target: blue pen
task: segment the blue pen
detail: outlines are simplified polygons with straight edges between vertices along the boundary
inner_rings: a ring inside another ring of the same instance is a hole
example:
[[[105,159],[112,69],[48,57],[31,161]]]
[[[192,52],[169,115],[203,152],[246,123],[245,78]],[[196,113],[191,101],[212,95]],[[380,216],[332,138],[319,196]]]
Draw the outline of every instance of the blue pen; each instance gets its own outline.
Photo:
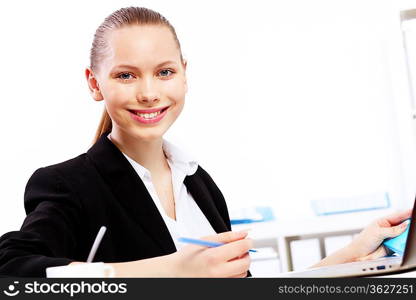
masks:
[[[188,243],[202,246],[211,247],[216,247],[220,246],[225,245],[224,243],[214,242],[189,238],[181,237],[177,239],[179,240],[177,241],[184,243]],[[257,252],[257,250],[251,249],[250,248],[249,252]]]

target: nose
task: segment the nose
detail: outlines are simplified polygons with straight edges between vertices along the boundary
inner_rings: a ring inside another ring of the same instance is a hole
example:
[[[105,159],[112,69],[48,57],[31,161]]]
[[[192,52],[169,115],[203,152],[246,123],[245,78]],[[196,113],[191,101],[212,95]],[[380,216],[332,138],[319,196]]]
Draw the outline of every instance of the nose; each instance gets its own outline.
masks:
[[[139,85],[136,96],[137,101],[143,103],[143,104],[152,105],[153,103],[157,103],[160,99],[160,97],[159,93],[157,89],[157,85],[154,83],[152,79],[148,78],[139,82]]]

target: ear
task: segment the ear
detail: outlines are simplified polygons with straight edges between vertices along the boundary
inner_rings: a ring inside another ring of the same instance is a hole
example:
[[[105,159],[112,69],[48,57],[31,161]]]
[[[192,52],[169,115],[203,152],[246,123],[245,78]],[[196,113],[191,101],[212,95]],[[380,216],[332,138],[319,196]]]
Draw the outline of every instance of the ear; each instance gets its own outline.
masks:
[[[87,67],[85,71],[85,73],[88,85],[91,95],[95,101],[100,101],[104,99],[101,93],[97,79],[94,73],[90,67]]]
[[[187,62],[188,64],[187,60],[183,59],[183,63],[182,63],[184,70],[184,81],[185,89],[185,93],[187,93],[188,89],[187,78],[186,74]]]

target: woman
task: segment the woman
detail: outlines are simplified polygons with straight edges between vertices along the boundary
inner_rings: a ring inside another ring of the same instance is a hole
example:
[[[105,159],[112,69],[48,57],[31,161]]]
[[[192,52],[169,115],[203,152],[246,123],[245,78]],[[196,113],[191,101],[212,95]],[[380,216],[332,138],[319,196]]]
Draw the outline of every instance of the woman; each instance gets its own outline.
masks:
[[[95,257],[95,261],[102,261],[113,266],[118,277],[247,277],[250,263],[248,251],[253,245],[246,232],[232,232],[226,204],[220,191],[208,174],[189,156],[164,140],[163,136],[182,111],[187,90],[186,65],[174,28],[162,15],[148,9],[132,7],[118,10],[105,19],[96,32],[91,51],[90,67],[85,72],[93,100],[105,102],[105,110],[93,145],[87,152],[73,159],[37,170],[28,181],[25,193],[25,207],[27,215],[20,231],[10,232],[0,238],[0,275],[43,277],[47,267],[85,262],[99,228],[104,225],[108,229]],[[323,260],[319,265],[340,263],[382,254],[379,245],[384,238],[397,235],[405,229],[402,225],[394,226],[409,216],[408,211],[384,219],[368,227],[346,248]],[[179,235],[198,237],[227,244],[216,248],[177,244],[176,240]]]

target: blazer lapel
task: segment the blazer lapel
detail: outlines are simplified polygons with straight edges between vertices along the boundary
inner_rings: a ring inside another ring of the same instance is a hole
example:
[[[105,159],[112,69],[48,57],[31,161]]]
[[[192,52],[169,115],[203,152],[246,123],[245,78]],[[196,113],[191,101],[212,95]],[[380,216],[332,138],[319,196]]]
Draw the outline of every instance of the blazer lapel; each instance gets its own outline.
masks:
[[[206,185],[199,174],[200,170],[199,166],[196,173],[190,176],[185,177],[184,183],[189,191],[193,197],[195,201],[210,223],[214,230],[218,233],[228,231],[228,229],[216,206],[214,201]]]
[[[87,152],[88,156],[93,162],[96,168],[118,200],[125,208],[127,212],[143,229],[164,251],[167,254],[175,252],[176,248],[166,225],[147,189],[139,176],[118,148],[108,139],[107,134],[104,134]]]

